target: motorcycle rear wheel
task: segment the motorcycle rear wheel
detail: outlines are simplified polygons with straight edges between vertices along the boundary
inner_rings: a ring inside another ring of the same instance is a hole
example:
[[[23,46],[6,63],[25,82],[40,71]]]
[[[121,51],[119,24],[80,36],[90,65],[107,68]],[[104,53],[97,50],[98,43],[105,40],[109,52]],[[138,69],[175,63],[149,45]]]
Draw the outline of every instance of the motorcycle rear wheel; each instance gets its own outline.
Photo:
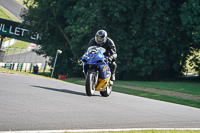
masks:
[[[86,88],[86,93],[88,96],[92,96],[94,94],[95,90],[95,74],[93,73],[87,73],[86,81],[86,85],[85,90]]]
[[[107,97],[111,94],[112,88],[112,86],[110,84],[110,82],[106,88],[106,91],[100,91],[101,96],[106,97]]]

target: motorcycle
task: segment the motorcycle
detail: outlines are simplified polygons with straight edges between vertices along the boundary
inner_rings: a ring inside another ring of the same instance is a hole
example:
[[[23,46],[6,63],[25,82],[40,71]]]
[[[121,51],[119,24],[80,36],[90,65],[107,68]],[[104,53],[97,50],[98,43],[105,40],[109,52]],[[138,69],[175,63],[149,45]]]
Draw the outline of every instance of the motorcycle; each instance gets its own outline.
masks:
[[[112,87],[112,83],[110,82],[111,72],[109,66],[109,64],[107,58],[104,54],[106,51],[104,48],[96,46],[92,46],[88,48],[87,52],[83,55],[82,59],[83,65],[83,71],[85,75],[86,79],[86,83],[85,87],[86,93],[88,96],[92,96],[93,95],[95,91],[100,91],[101,96],[106,97],[108,97],[111,93]]]

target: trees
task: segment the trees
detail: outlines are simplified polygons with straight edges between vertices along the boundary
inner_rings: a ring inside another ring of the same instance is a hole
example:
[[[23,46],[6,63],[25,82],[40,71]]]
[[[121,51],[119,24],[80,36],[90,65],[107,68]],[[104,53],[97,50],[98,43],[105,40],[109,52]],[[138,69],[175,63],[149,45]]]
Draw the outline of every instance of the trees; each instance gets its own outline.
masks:
[[[199,17],[200,9],[200,5],[199,1],[190,0],[190,1],[185,2],[181,5],[180,10],[180,17],[182,24],[182,31],[183,29],[185,33],[187,38],[191,40],[188,42],[190,46],[188,50],[188,55],[186,56],[187,60],[190,56],[191,57],[193,58],[189,59],[191,67],[192,65],[194,69],[196,69],[197,72],[198,70],[200,75],[200,56],[197,54],[195,53],[199,52],[200,46],[200,24],[200,15]]]
[[[34,2],[37,6],[30,5],[28,12],[23,15],[24,19],[24,24],[28,24],[28,27],[33,30],[41,33],[41,39],[37,42],[41,44],[41,49],[36,52],[39,54],[45,54],[52,57],[52,62],[57,49],[61,49],[63,53],[59,59],[56,66],[60,68],[55,73],[65,72],[75,76],[82,76],[82,67],[79,62],[86,48],[89,41],[95,34],[97,30],[104,29],[108,32],[108,36],[113,39],[116,45],[118,53],[117,64],[118,62],[117,77],[119,79],[145,79],[152,80],[172,76],[180,75],[184,68],[185,62],[192,49],[199,49],[199,12],[200,11],[199,2],[194,2],[194,0],[189,1],[157,0],[114,0],[116,1],[108,0],[97,1],[83,0],[42,0]],[[198,68],[198,63],[196,63]]]

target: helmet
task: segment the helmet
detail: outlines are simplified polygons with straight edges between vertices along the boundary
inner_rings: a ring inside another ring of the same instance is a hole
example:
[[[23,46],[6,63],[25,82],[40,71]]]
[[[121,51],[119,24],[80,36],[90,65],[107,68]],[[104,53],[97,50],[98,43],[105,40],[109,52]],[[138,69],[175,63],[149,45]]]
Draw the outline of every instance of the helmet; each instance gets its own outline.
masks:
[[[95,40],[97,44],[102,45],[107,41],[107,32],[104,30],[99,30],[96,34],[95,36]]]

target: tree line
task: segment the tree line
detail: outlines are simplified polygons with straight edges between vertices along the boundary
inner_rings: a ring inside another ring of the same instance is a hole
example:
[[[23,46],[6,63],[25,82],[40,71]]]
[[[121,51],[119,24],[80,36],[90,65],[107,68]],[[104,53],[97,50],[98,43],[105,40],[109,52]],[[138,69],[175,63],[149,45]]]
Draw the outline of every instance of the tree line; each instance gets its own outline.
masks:
[[[118,56],[117,61],[118,66],[116,74],[117,79],[124,80],[157,80],[169,77],[181,76],[181,75],[186,69],[186,61],[195,51],[199,51],[200,45],[200,2],[195,0],[103,0],[99,1],[95,0],[36,0],[30,4],[30,0],[23,2],[28,6],[28,10],[23,12],[22,16],[24,20],[23,24],[34,32],[40,33],[41,38],[37,43],[41,45],[41,49],[35,51],[39,54],[44,54],[51,57],[50,64],[52,67],[54,62],[56,51],[58,48],[64,52],[58,57],[55,74],[68,74],[70,76],[83,76],[81,62],[81,58],[87,48],[88,42],[94,37],[96,32],[100,29],[104,29],[108,32],[108,36],[113,40],[116,46]],[[200,62],[198,56],[194,56],[190,61],[194,65],[195,69],[199,71]]]

